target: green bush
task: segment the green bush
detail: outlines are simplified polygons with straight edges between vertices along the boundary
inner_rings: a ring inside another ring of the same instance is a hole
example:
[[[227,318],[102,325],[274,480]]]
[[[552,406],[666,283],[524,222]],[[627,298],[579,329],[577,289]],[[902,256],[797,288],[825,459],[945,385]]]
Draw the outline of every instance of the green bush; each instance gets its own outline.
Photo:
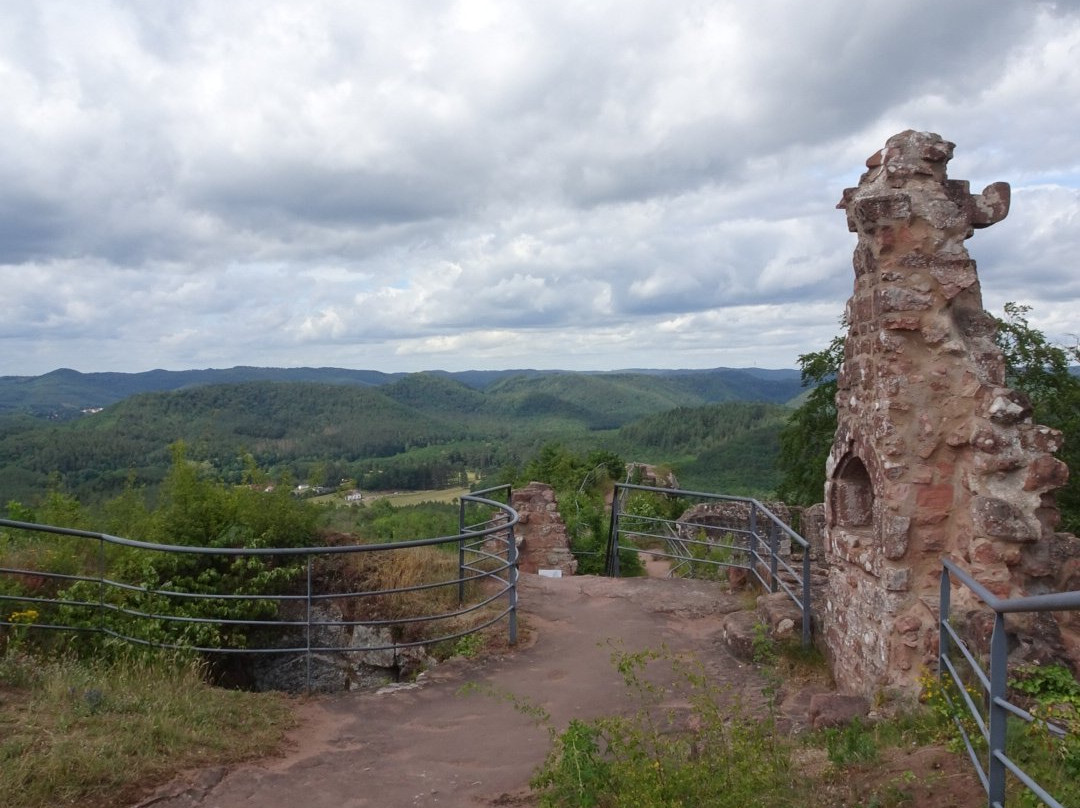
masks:
[[[55,579],[5,576],[4,594],[33,594],[69,602],[61,605],[40,604],[41,622],[102,630],[142,641],[187,646],[245,646],[250,628],[242,622],[272,619],[277,615],[276,601],[250,597],[282,594],[294,587],[304,569],[303,560],[284,556],[228,555],[167,552],[97,542],[86,538],[12,531],[0,536],[0,553],[7,566],[94,578],[60,586]],[[248,549],[311,545],[316,536],[318,510],[292,497],[284,486],[271,491],[226,485],[205,475],[201,467],[188,461],[183,444],[173,446],[173,465],[162,487],[159,504],[152,511],[133,484],[104,507],[101,515],[86,514],[72,498],[53,491],[33,518],[59,526],[106,530],[126,537],[166,545],[228,549]],[[88,654],[107,653],[112,644],[98,631],[66,635],[75,649]],[[219,596],[206,599],[178,597],[166,592]],[[232,625],[200,620],[241,620]],[[109,582],[102,586],[97,579],[102,573]]]
[[[1007,752],[1063,805],[1080,805],[1080,684],[1068,669],[1060,665],[1028,665],[1018,668],[1010,682],[1011,690],[1031,700],[1030,711],[1038,720],[1031,724],[1011,720]],[[1016,791],[1020,805],[1036,806],[1043,804],[1025,789]],[[1063,738],[1049,730],[1048,723],[1065,730],[1067,735]]]

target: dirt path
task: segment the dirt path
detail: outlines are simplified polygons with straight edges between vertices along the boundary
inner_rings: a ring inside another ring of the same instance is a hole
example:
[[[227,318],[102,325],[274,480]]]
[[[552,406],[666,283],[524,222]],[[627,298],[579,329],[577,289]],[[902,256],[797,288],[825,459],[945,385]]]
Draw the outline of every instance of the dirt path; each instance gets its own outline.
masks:
[[[589,717],[626,708],[626,691],[611,663],[612,643],[631,651],[667,646],[674,652],[694,649],[717,680],[738,682],[759,694],[762,685],[754,668],[736,661],[718,641],[722,614],[740,609],[741,601],[705,583],[651,579],[613,579],[586,577],[556,579],[522,576],[520,603],[529,639],[507,655],[479,663],[457,660],[434,668],[419,685],[384,693],[353,693],[315,699],[301,707],[301,725],[292,737],[294,750],[286,756],[233,768],[205,770],[168,786],[138,805],[148,808],[286,808],[358,808],[362,806],[428,806],[529,805],[528,779],[547,753],[550,743],[547,731],[503,698],[478,692],[460,693],[466,681],[545,709],[559,728],[575,717]]]
[[[557,579],[526,575],[521,579],[520,600],[526,640],[505,655],[476,662],[458,659],[433,668],[420,683],[377,693],[353,693],[312,699],[300,706],[300,725],[291,737],[292,751],[281,757],[235,767],[203,769],[170,784],[132,808],[339,808],[423,806],[535,806],[527,782],[550,748],[549,732],[514,706],[513,699],[549,712],[554,726],[561,729],[572,718],[616,713],[628,709],[627,691],[610,660],[614,647],[630,652],[666,646],[673,653],[692,651],[713,682],[731,689],[748,711],[760,707],[766,682],[757,669],[732,657],[722,639],[723,615],[743,608],[745,602],[707,582],[653,578],[613,579],[584,576]],[[878,794],[903,793],[905,803],[930,808],[973,808],[986,802],[968,764],[939,747],[891,750],[884,759],[860,768],[847,769],[812,795],[793,795],[792,805],[832,806],[874,804]],[[820,685],[781,695],[788,730],[804,727],[809,697]],[[827,771],[824,750],[808,750],[806,766]],[[463,694],[466,682],[478,686]]]

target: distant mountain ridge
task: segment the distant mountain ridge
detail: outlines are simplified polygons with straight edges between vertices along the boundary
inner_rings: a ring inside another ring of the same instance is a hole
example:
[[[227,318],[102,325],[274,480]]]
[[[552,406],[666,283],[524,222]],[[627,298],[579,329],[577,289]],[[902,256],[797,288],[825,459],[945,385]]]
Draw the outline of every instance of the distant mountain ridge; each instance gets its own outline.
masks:
[[[527,379],[566,377],[565,383],[555,387],[577,386],[590,377],[597,377],[597,396],[618,390],[626,397],[640,396],[645,381],[651,395],[669,399],[668,406],[682,406],[697,401],[757,400],[784,403],[800,393],[800,371],[747,368],[683,369],[639,369],[620,371],[573,371],[523,369],[458,371],[433,371],[420,374],[326,367],[278,368],[239,366],[231,368],[172,371],[158,369],[139,373],[99,372],[84,373],[64,367],[40,376],[0,376],[0,414],[25,413],[42,419],[65,420],[79,417],[84,411],[106,407],[140,393],[169,392],[203,386],[261,381],[309,383],[383,388],[414,376],[442,376],[479,391],[517,385],[525,392]],[[521,401],[521,407],[542,407],[543,401]],[[652,411],[661,400],[644,409]]]

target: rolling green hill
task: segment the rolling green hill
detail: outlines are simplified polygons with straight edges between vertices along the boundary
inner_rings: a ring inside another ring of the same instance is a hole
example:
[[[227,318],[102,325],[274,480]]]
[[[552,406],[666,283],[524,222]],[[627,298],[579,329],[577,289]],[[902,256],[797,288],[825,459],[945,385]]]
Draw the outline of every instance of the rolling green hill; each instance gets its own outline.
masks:
[[[405,375],[333,368],[275,368],[235,367],[234,368],[178,371],[155,370],[139,373],[83,373],[69,369],[59,369],[37,377],[0,376],[0,413],[23,412],[56,420],[76,418],[86,409],[104,407],[140,393],[170,391],[199,386],[254,381],[282,381],[371,386],[383,385]]]
[[[84,410],[109,406],[137,393],[173,391],[201,386],[259,381],[307,382],[348,386],[380,387],[402,381],[408,383],[414,377],[451,380],[473,390],[484,391],[502,384],[536,384],[542,388],[551,379],[556,387],[566,388],[568,378],[623,379],[635,378],[647,387],[658,385],[668,388],[668,395],[687,395],[699,403],[728,400],[762,400],[777,403],[790,399],[799,392],[799,371],[718,368],[707,370],[660,370],[586,373],[530,370],[436,372],[412,374],[333,368],[235,368],[177,371],[154,370],[141,373],[82,373],[69,369],[59,369],[37,377],[0,376],[0,414],[20,412],[56,420],[78,418]]]
[[[699,481],[726,463],[708,460],[729,442],[752,432],[760,436],[742,449],[763,456],[768,467],[775,453],[770,438],[784,419],[784,409],[773,402],[784,402],[799,392],[797,373],[771,378],[743,370],[614,373],[528,372],[518,375],[467,376],[472,385],[446,372],[371,376],[323,368],[303,371],[332,381],[253,380],[208,384],[201,371],[157,377],[158,383],[187,383],[172,391],[121,394],[150,383],[152,374],[82,374],[61,370],[27,383],[0,379],[0,399],[9,402],[7,414],[0,414],[0,504],[13,500],[32,502],[53,484],[87,501],[114,495],[129,481],[154,488],[169,467],[169,444],[183,440],[191,457],[230,482],[242,482],[257,469],[273,478],[332,485],[349,478],[368,488],[425,488],[458,482],[467,474],[521,464],[546,443],[613,449],[634,460],[682,464]],[[13,389],[34,390],[39,405],[47,409],[61,401],[79,417],[32,417],[33,407],[12,407]],[[92,414],[81,413],[86,396],[104,382],[116,384],[110,394],[121,399]],[[277,373],[267,369],[240,368],[233,371],[256,377]],[[771,478],[764,472],[754,474],[753,488],[767,487]],[[744,393],[758,402],[736,401]]]

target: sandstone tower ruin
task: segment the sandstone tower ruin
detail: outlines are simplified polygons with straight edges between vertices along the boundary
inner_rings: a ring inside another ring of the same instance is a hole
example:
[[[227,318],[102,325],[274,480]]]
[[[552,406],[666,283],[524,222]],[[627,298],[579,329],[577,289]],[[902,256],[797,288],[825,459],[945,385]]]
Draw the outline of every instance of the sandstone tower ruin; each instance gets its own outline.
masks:
[[[907,131],[891,137],[884,148],[869,158],[857,188],[846,189],[838,206],[846,211],[849,229],[859,235],[854,255],[855,286],[845,314],[849,328],[837,391],[838,427],[826,470],[826,554],[830,572],[822,618],[825,641],[840,688],[868,696],[891,689],[912,694],[921,667],[933,666],[937,643],[936,617],[941,556],[953,556],[994,593],[1005,596],[1043,592],[1052,575],[1046,551],[1059,517],[1052,492],[1067,480],[1068,468],[1053,456],[1062,438],[1057,431],[1032,423],[1027,397],[1006,387],[1004,359],[993,341],[995,322],[983,309],[976,269],[963,244],[975,230],[1001,221],[1009,210],[1010,188],[997,182],[973,196],[967,182],[947,179],[946,167],[955,145],[932,133]]]

